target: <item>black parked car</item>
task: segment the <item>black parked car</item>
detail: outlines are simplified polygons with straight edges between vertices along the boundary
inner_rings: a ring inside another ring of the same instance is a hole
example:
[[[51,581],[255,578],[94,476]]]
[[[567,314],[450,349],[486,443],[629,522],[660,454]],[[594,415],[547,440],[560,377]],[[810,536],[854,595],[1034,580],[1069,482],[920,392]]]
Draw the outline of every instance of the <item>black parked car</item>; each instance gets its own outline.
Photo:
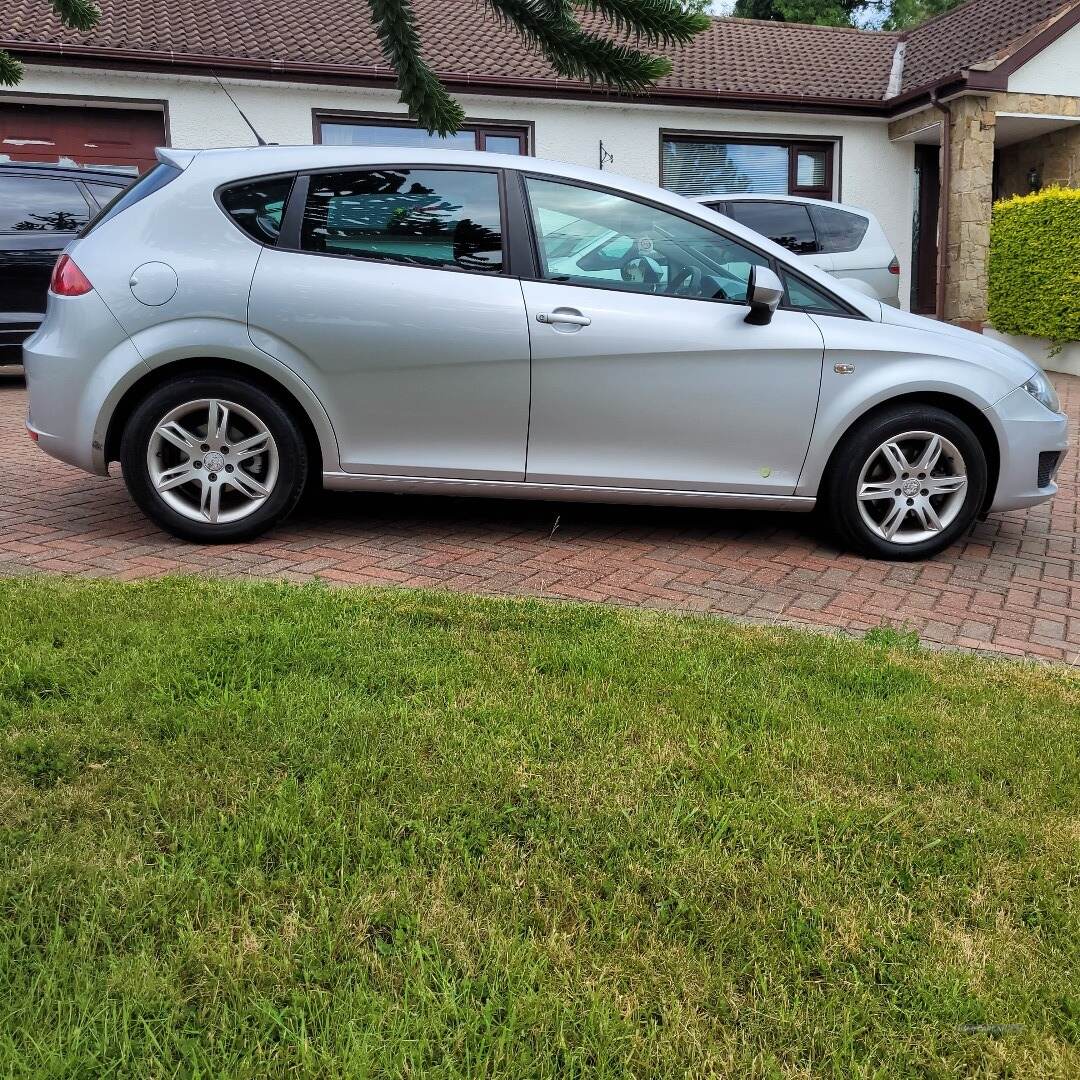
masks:
[[[21,363],[21,344],[37,327],[43,317],[51,271],[60,252],[88,220],[135,179],[130,173],[104,169],[18,163],[0,163],[0,365]]]

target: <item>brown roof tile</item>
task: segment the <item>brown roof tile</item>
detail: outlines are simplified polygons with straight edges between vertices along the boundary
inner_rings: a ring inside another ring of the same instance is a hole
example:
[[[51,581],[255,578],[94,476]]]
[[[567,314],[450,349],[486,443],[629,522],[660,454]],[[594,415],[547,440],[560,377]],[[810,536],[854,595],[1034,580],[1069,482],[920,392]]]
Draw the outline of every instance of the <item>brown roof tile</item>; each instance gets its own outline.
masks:
[[[62,28],[44,0],[8,0],[1,37],[13,42],[46,42],[144,50],[240,58],[325,63],[387,69],[362,3],[344,20],[339,0],[305,0],[302,6],[278,0],[255,4],[240,0],[100,0],[103,13],[99,27],[85,35]],[[676,70],[663,86],[685,90],[775,95],[802,94],[810,97],[879,99],[884,93],[893,46],[884,35],[836,28],[793,26],[731,19],[717,20],[691,43],[672,52]],[[413,0],[425,54],[434,69],[445,77],[485,76],[516,80],[549,79],[556,77],[543,58],[524,49],[519,38],[474,0]]]
[[[908,35],[728,18],[717,19],[688,45],[668,51],[675,69],[657,90],[713,97],[798,97],[820,101],[879,103],[885,98],[897,42],[908,40],[903,90],[915,88],[996,55],[1078,0],[972,0]],[[238,60],[341,68],[350,78],[391,76],[361,2],[344,18],[339,0],[263,0],[101,0],[101,24],[87,35],[62,28],[45,0],[4,0],[0,38],[7,46],[79,46],[169,54],[177,62],[193,56]],[[439,75],[455,83],[492,79],[518,83],[555,82],[555,76],[542,57],[525,49],[518,37],[476,0],[413,0],[425,55]]]
[[[1034,33],[1039,32],[1059,15],[1076,6],[1076,0],[970,0],[952,11],[908,32],[903,85],[905,91],[919,88],[956,74],[977,63],[1001,59]]]

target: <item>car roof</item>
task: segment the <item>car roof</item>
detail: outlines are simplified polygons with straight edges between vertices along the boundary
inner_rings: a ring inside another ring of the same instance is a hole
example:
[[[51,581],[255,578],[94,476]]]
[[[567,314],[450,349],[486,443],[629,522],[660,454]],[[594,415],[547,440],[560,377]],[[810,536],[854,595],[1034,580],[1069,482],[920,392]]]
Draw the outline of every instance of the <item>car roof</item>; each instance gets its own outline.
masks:
[[[108,181],[122,181],[126,183],[134,181],[137,177],[132,173],[100,166],[90,166],[68,165],[57,163],[27,162],[11,160],[0,162],[0,170],[47,174],[78,178],[97,179]]]
[[[690,197],[692,201],[704,204],[717,202],[748,201],[787,202],[808,205],[827,206],[873,219],[873,214],[869,211],[851,204],[805,196],[740,192]]]

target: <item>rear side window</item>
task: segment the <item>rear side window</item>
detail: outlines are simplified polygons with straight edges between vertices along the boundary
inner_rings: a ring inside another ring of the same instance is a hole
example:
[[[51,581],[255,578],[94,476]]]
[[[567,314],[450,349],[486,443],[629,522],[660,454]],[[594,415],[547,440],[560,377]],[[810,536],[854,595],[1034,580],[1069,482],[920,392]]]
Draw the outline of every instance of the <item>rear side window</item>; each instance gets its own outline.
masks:
[[[86,224],[90,213],[87,201],[74,182],[56,178],[10,175],[0,177],[0,234],[54,233],[75,232]]]
[[[824,206],[811,206],[810,211],[823,253],[837,253],[853,251],[859,247],[869,227],[869,220],[864,216]]]
[[[432,267],[496,273],[503,270],[503,248],[498,175],[494,172],[404,168],[334,172],[311,176],[301,232],[301,248],[305,251]]]
[[[817,237],[806,206],[800,203],[757,201],[738,202],[733,200],[730,205],[730,215],[736,220],[796,254],[813,254],[819,251]]]
[[[181,175],[182,170],[170,164],[160,162],[115,198],[96,216],[91,220],[81,235],[85,236],[119,214],[165,186]]]
[[[276,243],[280,233],[284,208],[290,193],[295,177],[291,174],[286,176],[270,177],[235,185],[221,191],[219,197],[222,206],[236,224],[246,233],[260,243],[272,245]]]

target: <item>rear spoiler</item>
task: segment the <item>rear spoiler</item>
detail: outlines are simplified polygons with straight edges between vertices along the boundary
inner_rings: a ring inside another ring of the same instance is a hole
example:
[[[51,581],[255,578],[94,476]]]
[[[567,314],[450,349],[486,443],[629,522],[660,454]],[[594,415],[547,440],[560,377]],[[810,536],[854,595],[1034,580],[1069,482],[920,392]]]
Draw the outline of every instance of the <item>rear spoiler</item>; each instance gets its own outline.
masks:
[[[164,147],[159,147],[154,150],[158,161],[182,170],[186,169],[198,154],[200,150],[189,150]]]

